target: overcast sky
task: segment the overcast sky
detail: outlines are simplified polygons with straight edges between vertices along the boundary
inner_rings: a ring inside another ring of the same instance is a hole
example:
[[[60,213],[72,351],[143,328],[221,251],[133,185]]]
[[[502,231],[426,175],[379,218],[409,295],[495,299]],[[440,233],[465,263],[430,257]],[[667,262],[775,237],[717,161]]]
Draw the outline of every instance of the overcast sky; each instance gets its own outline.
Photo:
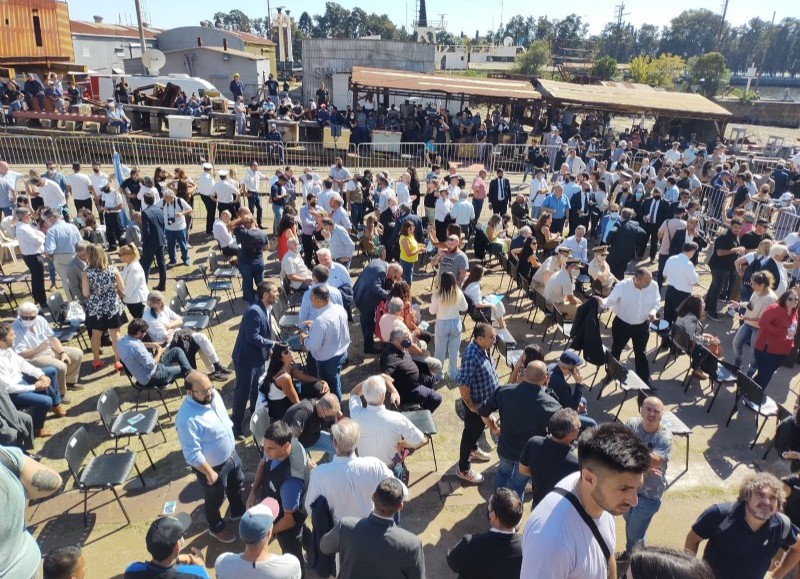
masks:
[[[539,3],[533,9],[531,0],[427,0],[428,20],[438,21],[443,13],[449,31],[457,35],[463,32],[471,37],[478,29],[481,34],[518,14],[537,17],[545,14],[550,18],[561,18],[571,13],[576,13],[590,23],[590,33],[599,33],[606,23],[613,20],[618,0],[572,0],[568,2],[555,2]],[[207,0],[193,0],[186,2],[142,0],[143,9],[153,26],[164,29],[198,24],[200,20],[211,18],[215,12],[224,9],[238,9],[253,18],[266,16],[267,0],[239,0],[229,3]],[[694,0],[671,0],[667,2],[638,2],[628,1],[625,19],[637,26],[647,23],[663,26],[684,10],[701,7],[721,12],[722,2],[698,2]],[[69,6],[71,19],[90,21],[94,15],[103,16],[106,22],[136,23],[134,0],[99,3],[95,0],[69,0]],[[756,16],[768,21],[776,11],[776,22],[787,16],[797,15],[787,0],[730,0],[726,19],[733,25],[739,25]],[[345,0],[338,3],[349,9],[358,6],[368,12],[386,13],[396,24],[410,26],[414,18],[415,0],[361,0],[354,2]],[[271,9],[285,4],[297,18],[304,11],[315,14],[324,12],[324,0],[270,0]]]

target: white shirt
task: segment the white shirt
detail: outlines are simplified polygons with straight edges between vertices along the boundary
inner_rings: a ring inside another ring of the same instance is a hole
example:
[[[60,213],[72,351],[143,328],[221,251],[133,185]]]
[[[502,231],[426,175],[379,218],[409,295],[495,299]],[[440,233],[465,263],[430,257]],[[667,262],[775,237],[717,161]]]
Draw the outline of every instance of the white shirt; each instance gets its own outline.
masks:
[[[456,319],[460,318],[461,313],[467,310],[468,306],[466,299],[462,291],[458,290],[459,299],[455,304],[449,305],[439,305],[438,300],[438,293],[434,293],[432,296],[429,308],[430,313],[436,315],[437,321]]]
[[[397,181],[395,191],[399,203],[411,203],[410,195],[410,191],[408,185],[402,181]]]
[[[144,200],[144,195],[149,192],[153,194],[154,199],[153,204],[157,203],[161,200],[161,196],[158,190],[154,187],[149,187],[142,185],[137,195],[137,199],[142,203],[142,211],[151,205],[146,204]]]
[[[587,249],[588,249],[586,236],[579,241],[575,235],[569,237],[561,243],[562,246],[567,247],[572,250],[571,257],[578,259],[580,259],[583,264],[587,264],[588,258]]]
[[[372,496],[380,482],[393,477],[392,472],[385,463],[375,457],[357,457],[352,455],[347,457],[335,456],[330,463],[319,465],[311,471],[305,502],[306,510],[311,513],[311,505],[320,495],[326,498],[335,523],[346,517],[366,518],[373,510]],[[403,484],[404,500],[408,497],[408,490]]]
[[[255,562],[246,561],[241,554],[226,552],[219,555],[214,564],[214,568],[217,579],[240,579],[244,577],[251,579],[301,579],[302,574],[299,561],[296,556],[288,553],[279,555],[272,553],[269,559]]]
[[[142,304],[146,303],[149,291],[142,266],[138,260],[134,260],[129,264],[125,265],[120,272],[124,286],[124,293],[123,302],[127,304]]]
[[[699,283],[699,278],[694,265],[685,254],[681,253],[669,258],[666,262],[663,272],[668,284],[676,290],[686,293],[691,293],[695,285]]]
[[[592,579],[605,578],[608,573],[608,565],[601,548],[591,531],[569,500],[555,493],[549,493],[533,510],[526,523],[522,539],[522,550],[523,556],[520,579]],[[609,549],[613,554],[616,544],[615,520],[611,514],[604,511],[595,522]],[[556,486],[573,492],[581,473],[573,473],[560,481]]]
[[[387,187],[380,192],[378,206],[381,213],[386,210],[389,206],[389,202],[391,198],[396,198],[397,196],[395,192],[391,187]]]
[[[9,348],[0,349],[0,385],[10,394],[33,391],[35,389],[33,384],[28,384],[23,377],[23,375],[31,376],[37,379],[44,375],[42,370],[32,365],[26,360]]]
[[[237,187],[227,179],[223,181],[220,181],[214,184],[212,188],[212,193],[216,195],[217,202],[226,204],[233,203],[236,195],[238,195],[239,191]]]
[[[343,206],[337,209],[331,213],[331,218],[334,223],[343,227],[347,230],[349,230],[352,228],[352,224],[348,215]]]
[[[88,175],[81,173],[72,173],[74,174],[65,176],[65,181],[74,199],[81,201],[87,200],[91,198],[91,191],[92,183]]]
[[[123,199],[121,194],[117,190],[113,190],[102,194],[102,200],[104,207],[109,209],[109,212],[115,213],[119,213],[121,211],[121,207],[117,209],[113,209],[119,206],[123,205]]]
[[[178,315],[173,312],[169,307],[165,307],[154,316],[151,308],[149,306],[145,308],[142,318],[149,324],[147,332],[151,339],[157,343],[162,343],[171,339],[174,329],[167,329],[166,324],[178,320]]]
[[[298,275],[309,280],[311,279],[311,272],[305,264],[303,259],[298,253],[294,252],[288,251],[284,256],[281,262],[281,270],[280,275],[282,280],[289,275]],[[302,284],[302,282],[296,281],[290,281],[290,285],[297,290]]]
[[[233,242],[233,238],[225,222],[218,218],[217,218],[213,225],[213,237],[219,244],[221,248],[228,247]]]
[[[108,176],[101,171],[97,173],[92,173],[88,175],[93,189],[93,193],[99,196],[101,192],[100,189],[100,183],[108,180]]]
[[[333,189],[325,189],[319,193],[317,200],[318,202],[318,206],[321,206],[325,211],[329,212],[331,211],[330,202],[331,197],[336,193]]]
[[[42,316],[38,315],[31,327],[26,327],[19,318],[15,319],[12,325],[15,334],[14,351],[19,354],[23,352],[37,347],[54,336],[54,333],[47,322]],[[38,353],[35,357],[54,355],[53,348],[49,347]]]
[[[450,216],[454,219],[456,224],[463,226],[469,225],[475,217],[474,207],[468,199],[463,199],[455,203],[450,211]]]
[[[43,178],[44,184],[39,186],[39,195],[46,207],[57,208],[66,204],[66,198],[58,183],[49,179]]]
[[[186,219],[181,213],[191,208],[183,199],[175,198],[175,203],[167,203],[166,200],[161,200],[154,204],[154,207],[162,209],[164,215],[165,229],[171,231],[181,231],[186,229]],[[171,219],[175,220],[170,224]]]
[[[641,290],[634,286],[633,277],[616,284],[610,295],[602,301],[602,309],[611,308],[615,315],[623,321],[631,325],[638,325],[646,322],[651,314],[656,315],[660,305],[660,294],[656,283],[651,281],[650,285]]]
[[[452,208],[452,204],[450,200],[447,196],[443,195],[437,199],[435,206],[434,213],[434,217],[436,221],[444,222],[449,215]]]
[[[247,191],[259,192],[260,183],[261,179],[266,179],[266,175],[263,174],[259,171],[253,171],[252,169],[248,169],[242,179],[242,183]]]
[[[674,163],[680,160],[682,155],[680,151],[676,149],[670,149],[664,153],[664,160]]]
[[[376,457],[387,465],[391,462],[396,452],[399,441],[404,440],[411,446],[417,446],[424,441],[425,436],[406,416],[399,412],[389,410],[384,405],[362,407],[360,397],[351,395],[349,403],[351,417],[361,428],[361,433],[358,444],[358,451],[360,456]]]
[[[16,226],[16,240],[18,241],[21,254],[26,256],[44,254],[44,249],[45,233],[44,233],[29,223],[18,222]]]
[[[530,199],[533,207],[540,207],[547,195],[546,188],[547,190],[547,182],[544,177],[537,179],[534,177],[531,182],[530,189]]]
[[[214,178],[211,172],[204,171],[198,178],[197,187],[197,192],[202,195],[210,196],[212,192],[215,182]]]

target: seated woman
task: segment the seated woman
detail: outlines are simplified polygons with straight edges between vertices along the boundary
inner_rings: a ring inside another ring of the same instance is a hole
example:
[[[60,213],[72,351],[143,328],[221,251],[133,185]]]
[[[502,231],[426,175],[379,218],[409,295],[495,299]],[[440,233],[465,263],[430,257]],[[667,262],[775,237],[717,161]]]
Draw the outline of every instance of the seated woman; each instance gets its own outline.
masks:
[[[493,322],[496,322],[498,327],[505,328],[505,320],[504,322],[505,308],[501,301],[491,303],[484,301],[481,288],[481,281],[485,272],[485,268],[479,264],[475,264],[471,268],[469,273],[462,286],[464,294],[473,304],[475,308],[491,306],[491,318]]]
[[[433,343],[433,334],[425,330],[420,327],[421,319],[421,314],[418,306],[412,305],[410,286],[404,280],[399,280],[394,282],[389,293],[390,299],[393,297],[398,297],[403,300],[403,308],[401,315],[406,326],[412,333],[414,339],[419,340],[418,344],[422,350],[427,350],[427,345]]]
[[[539,218],[534,228],[534,235],[537,239],[541,248],[547,253],[550,253],[554,248],[558,246],[562,239],[561,235],[557,233],[551,233],[550,227],[552,223],[552,214],[542,214]]]
[[[503,220],[501,216],[497,214],[493,214],[490,218],[485,231],[490,244],[490,249],[498,250],[504,253],[507,253],[510,245],[510,239],[505,237],[505,231],[503,225]]]
[[[522,249],[512,249],[511,254],[515,256],[517,261],[517,271],[518,275],[530,281],[534,273],[541,265],[536,256],[538,245],[536,238],[533,235],[526,239]]]
[[[270,419],[273,421],[282,419],[289,407],[299,402],[301,398],[318,398],[329,392],[329,386],[326,382],[303,372],[300,365],[294,362],[292,349],[285,343],[277,343],[272,348],[269,365],[259,388],[258,406],[267,403]]]
[[[366,216],[361,239],[361,245],[364,252],[370,259],[378,257],[385,260],[386,253],[384,245],[381,242],[384,230],[383,226],[379,223],[375,213],[371,213]]]
[[[534,345],[529,345],[524,348],[523,353],[512,371],[508,381],[509,384],[517,384],[524,376],[524,371],[527,365],[528,364],[534,361],[540,361],[544,362],[544,356],[540,348]]]
[[[91,210],[83,208],[76,213],[75,225],[78,227],[83,239],[92,243],[97,243],[98,239],[96,230],[97,228],[96,219]]]
[[[142,318],[148,323],[148,332],[149,340],[158,344],[167,344],[171,347],[177,347],[183,350],[192,367],[196,368],[196,355],[198,351],[207,367],[213,368],[213,372],[208,376],[212,379],[222,381],[232,374],[232,371],[222,366],[213,344],[206,335],[190,330],[183,330],[184,321],[180,316],[167,307],[163,294],[159,291],[152,291],[148,296],[145,311]]]
[[[719,358],[721,354],[720,339],[713,335],[705,332],[705,325],[701,323],[705,316],[704,302],[700,296],[694,295],[689,295],[678,307],[676,313],[677,317],[675,325],[685,330],[693,342],[702,344],[713,354]],[[709,378],[705,373],[698,369],[693,372],[692,376],[699,379],[704,379]]]

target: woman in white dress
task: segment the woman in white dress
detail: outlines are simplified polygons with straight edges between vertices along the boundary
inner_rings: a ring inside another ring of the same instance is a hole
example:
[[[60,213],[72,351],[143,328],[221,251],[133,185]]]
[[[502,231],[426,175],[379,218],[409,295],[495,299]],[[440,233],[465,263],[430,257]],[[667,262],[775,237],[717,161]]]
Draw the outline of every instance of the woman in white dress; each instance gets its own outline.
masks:
[[[471,268],[469,273],[462,286],[464,294],[473,303],[475,307],[486,306],[491,306],[492,310],[492,321],[497,323],[497,327],[505,328],[505,320],[504,322],[505,309],[501,300],[495,303],[491,303],[484,300],[481,288],[481,281],[485,272],[485,268],[479,264],[474,264]]]
[[[134,319],[143,317],[145,305],[149,291],[144,272],[139,260],[139,251],[133,243],[121,246],[119,252],[120,260],[125,264],[120,273],[124,284],[124,289],[123,302]]]

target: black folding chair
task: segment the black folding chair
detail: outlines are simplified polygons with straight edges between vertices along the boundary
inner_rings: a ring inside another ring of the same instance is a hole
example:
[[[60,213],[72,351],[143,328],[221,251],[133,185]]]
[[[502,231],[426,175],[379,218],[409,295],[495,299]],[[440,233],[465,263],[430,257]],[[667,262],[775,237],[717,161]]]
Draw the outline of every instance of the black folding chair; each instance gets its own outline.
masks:
[[[622,408],[625,402],[628,398],[631,392],[642,393],[647,393],[651,391],[650,387],[634,372],[622,366],[609,351],[606,356],[606,369],[607,375],[604,383],[600,386],[597,399],[599,400],[607,384],[613,381],[617,383],[623,392],[623,396],[613,420],[617,421]]]
[[[782,405],[778,403],[778,409],[776,431],[775,435],[767,445],[761,460],[766,460],[769,454],[775,446],[778,435],[778,431],[784,424],[785,420],[787,422],[791,419],[791,423],[787,425],[790,428],[796,428],[797,426],[794,419],[794,415],[786,408]]]
[[[156,469],[148,448],[142,435],[153,433],[157,424],[165,443],[167,442],[166,436],[158,421],[158,414],[155,408],[147,408],[140,411],[136,410],[123,411],[114,388],[108,388],[98,399],[97,408],[101,421],[109,436],[115,443],[115,452],[119,447],[119,440],[125,438],[138,437],[141,444],[150,462],[152,470]]]
[[[419,410],[405,411],[401,412],[429,439],[433,456],[435,471],[438,471],[438,463],[435,451],[435,447],[433,435],[437,434],[437,429],[436,424],[431,412],[425,408]]]
[[[60,292],[52,292],[47,298],[47,304],[53,321],[55,337],[62,343],[67,343],[77,338],[80,346],[84,351],[89,348],[84,335],[85,327],[83,321],[75,325],[68,320],[66,310],[67,304]]]
[[[221,322],[217,311],[218,299],[214,297],[203,295],[193,298],[190,293],[187,285],[184,280],[178,280],[176,284],[176,296],[180,301],[184,311],[192,314],[199,312],[208,316],[215,316],[218,323]]]
[[[180,299],[176,296],[169,301],[169,308],[177,315],[182,317],[184,323],[183,328],[190,330],[197,331],[207,330],[209,334],[213,339],[213,332],[210,327],[210,316],[200,311],[187,311],[183,309]]]
[[[198,269],[211,296],[215,298],[215,294],[224,293],[229,302],[232,313],[235,313],[233,302],[235,298],[235,294],[233,291],[233,285],[231,281],[227,279],[220,279],[210,280],[208,274],[206,266],[200,265]]]
[[[743,407],[753,412],[755,417],[757,430],[756,435],[750,446],[751,451],[756,444],[759,437],[769,418],[778,416],[778,405],[773,399],[765,395],[763,388],[743,372],[738,371],[736,382],[737,386],[735,402],[727,420],[725,426],[728,427],[733,417],[738,411],[740,400]],[[760,427],[758,426],[759,418],[763,416],[764,420]]]
[[[253,439],[254,444],[260,455],[263,454],[263,442],[265,433],[271,422],[268,410],[268,406],[265,404],[258,407],[250,419],[250,429]]]
[[[145,482],[136,464],[134,453],[129,451],[97,455],[90,445],[88,435],[85,427],[81,426],[71,436],[66,446],[65,457],[71,474],[84,497],[84,506],[83,523],[86,528],[88,515],[88,492],[94,490],[111,490],[129,525],[130,519],[115,487],[126,483],[134,468],[144,488]],[[84,467],[84,463],[90,452],[93,456]]]
[[[136,391],[136,399],[134,408],[138,411],[142,394],[147,392],[147,399],[150,400],[150,396],[152,392],[156,392],[160,399],[167,413],[168,418],[172,418],[172,416],[163,394],[164,386],[159,387],[142,384],[135,379],[126,365],[122,362],[123,372],[128,379],[131,385]],[[183,395],[177,383],[177,380],[173,380],[179,395]]]
[[[723,384],[734,384],[737,379],[736,373],[737,369],[734,365],[720,360],[702,344],[696,343],[691,355],[692,359],[690,367],[684,380],[684,393],[688,392],[691,382],[691,375],[688,373],[693,370],[699,370],[707,374],[712,390],[712,396],[706,410],[709,413]]]

